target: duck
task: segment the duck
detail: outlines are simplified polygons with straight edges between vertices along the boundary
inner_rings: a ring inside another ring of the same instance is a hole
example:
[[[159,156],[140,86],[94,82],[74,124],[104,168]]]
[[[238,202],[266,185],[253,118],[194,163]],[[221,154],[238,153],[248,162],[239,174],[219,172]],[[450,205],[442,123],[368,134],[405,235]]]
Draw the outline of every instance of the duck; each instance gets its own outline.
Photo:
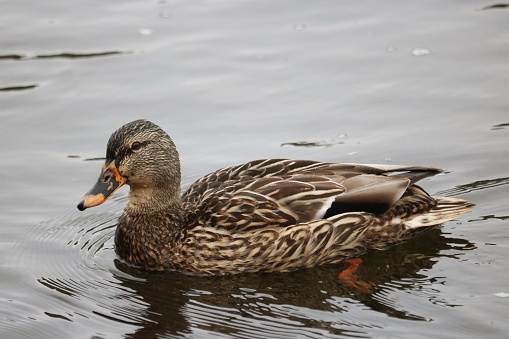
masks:
[[[200,276],[219,276],[258,272],[286,272],[328,264],[336,264],[358,257],[368,250],[380,250],[414,237],[425,231],[457,218],[471,210],[474,204],[462,199],[430,195],[415,182],[442,172],[439,168],[415,166],[350,164],[288,159],[262,159],[220,169],[197,180],[185,191],[181,192],[181,170],[178,150],[170,137],[160,126],[146,120],[136,120],[123,125],[112,134],[107,143],[105,161],[98,179],[91,189],[84,195],[77,207],[81,211],[101,204],[123,185],[129,185],[128,201],[116,227],[114,240],[116,253],[127,264],[149,271],[171,271]]]

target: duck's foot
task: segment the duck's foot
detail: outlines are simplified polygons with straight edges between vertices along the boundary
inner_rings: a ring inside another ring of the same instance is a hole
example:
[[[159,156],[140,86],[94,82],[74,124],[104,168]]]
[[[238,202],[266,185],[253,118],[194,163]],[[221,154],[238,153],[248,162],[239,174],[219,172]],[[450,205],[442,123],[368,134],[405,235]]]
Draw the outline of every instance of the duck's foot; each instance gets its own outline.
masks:
[[[363,293],[372,293],[372,288],[373,288],[372,284],[362,281],[359,278],[355,273],[362,262],[362,259],[358,258],[353,258],[348,261],[349,266],[339,274],[338,278],[348,285]]]

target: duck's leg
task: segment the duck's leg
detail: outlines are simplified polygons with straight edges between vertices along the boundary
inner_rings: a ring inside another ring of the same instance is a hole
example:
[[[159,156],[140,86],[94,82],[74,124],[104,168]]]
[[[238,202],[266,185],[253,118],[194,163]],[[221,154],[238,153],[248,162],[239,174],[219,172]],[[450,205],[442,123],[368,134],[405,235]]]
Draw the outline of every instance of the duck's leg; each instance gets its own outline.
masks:
[[[349,266],[339,274],[338,278],[348,285],[363,293],[372,293],[372,284],[362,281],[359,278],[355,273],[362,262],[362,259],[358,258],[354,258],[349,260],[348,259]]]

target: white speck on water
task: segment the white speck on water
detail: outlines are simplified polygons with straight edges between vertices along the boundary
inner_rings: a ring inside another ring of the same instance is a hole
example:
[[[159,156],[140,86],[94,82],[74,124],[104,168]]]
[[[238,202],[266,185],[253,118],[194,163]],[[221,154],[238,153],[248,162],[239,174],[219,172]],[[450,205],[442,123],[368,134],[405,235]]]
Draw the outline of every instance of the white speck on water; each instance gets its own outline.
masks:
[[[494,295],[501,298],[509,298],[509,293],[503,292],[498,292],[500,293],[495,293]]]
[[[342,139],[347,137],[347,134],[343,133],[342,134],[338,134],[337,137],[338,139]]]
[[[358,153],[357,151],[352,151],[354,152],[348,152],[347,155],[352,156],[350,155],[354,155]]]
[[[425,56],[431,54],[431,51],[429,49],[425,48],[414,48],[412,51],[412,55],[417,56]]]
[[[387,48],[386,46],[386,51],[389,52],[396,52],[397,50],[397,48],[393,46],[388,46]]]
[[[138,30],[139,34],[143,35],[144,36],[149,36],[153,34],[153,30],[151,29],[146,28],[142,28]]]

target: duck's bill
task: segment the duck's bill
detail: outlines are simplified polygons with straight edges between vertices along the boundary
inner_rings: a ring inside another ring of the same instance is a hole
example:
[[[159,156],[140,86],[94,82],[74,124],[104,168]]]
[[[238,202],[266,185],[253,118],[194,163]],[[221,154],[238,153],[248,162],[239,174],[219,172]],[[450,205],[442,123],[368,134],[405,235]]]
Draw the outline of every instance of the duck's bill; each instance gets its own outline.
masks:
[[[113,160],[108,166],[103,165],[103,169],[97,181],[90,191],[84,196],[77,207],[81,212],[87,208],[93,207],[101,204],[105,201],[119,188],[127,181],[119,173]]]

